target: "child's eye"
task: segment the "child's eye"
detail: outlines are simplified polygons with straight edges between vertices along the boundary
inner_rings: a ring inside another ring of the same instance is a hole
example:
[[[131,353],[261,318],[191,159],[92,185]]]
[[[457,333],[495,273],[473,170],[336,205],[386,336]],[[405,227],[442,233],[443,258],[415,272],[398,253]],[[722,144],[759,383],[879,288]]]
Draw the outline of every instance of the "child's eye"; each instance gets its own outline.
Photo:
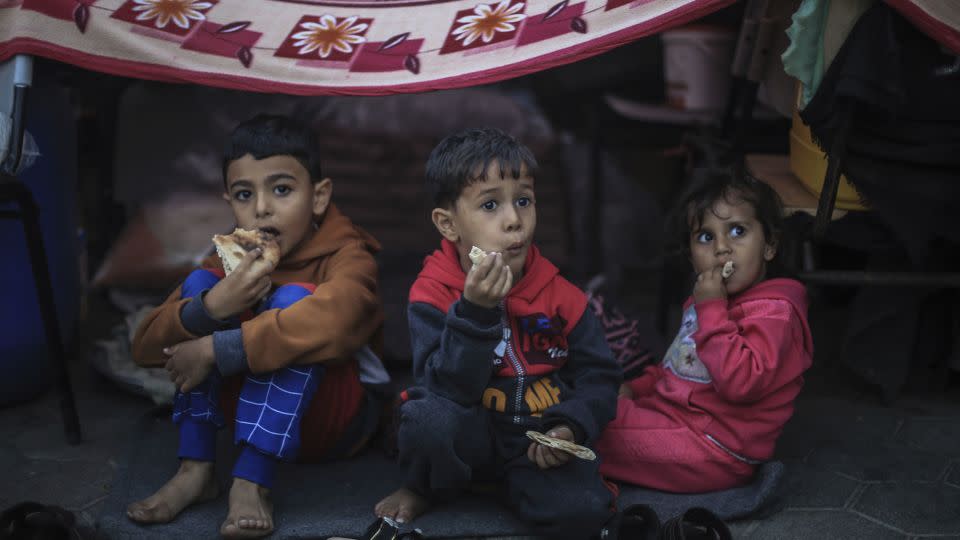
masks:
[[[522,197],[518,199],[516,204],[520,207],[523,208],[527,207],[533,204],[533,200],[528,197]]]
[[[730,228],[730,233],[732,237],[737,238],[742,236],[746,234],[746,228],[740,225],[735,225]]]
[[[249,199],[252,195],[251,191],[247,190],[241,190],[234,193],[234,198],[240,201],[245,201]]]
[[[699,232],[695,237],[695,241],[701,244],[705,244],[711,242],[713,239],[713,235],[708,232]]]
[[[492,211],[496,209],[497,207],[497,202],[492,200],[483,203],[481,206],[484,210],[488,211]]]
[[[291,188],[289,186],[283,185],[279,185],[274,187],[274,192],[278,195],[285,195],[291,192]]]

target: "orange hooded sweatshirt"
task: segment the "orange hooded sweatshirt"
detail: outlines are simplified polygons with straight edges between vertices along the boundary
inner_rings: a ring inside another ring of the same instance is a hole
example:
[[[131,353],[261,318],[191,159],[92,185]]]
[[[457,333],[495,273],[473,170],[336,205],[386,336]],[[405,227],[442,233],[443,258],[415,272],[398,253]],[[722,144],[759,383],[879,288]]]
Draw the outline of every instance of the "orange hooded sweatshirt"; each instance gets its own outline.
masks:
[[[377,268],[373,254],[381,248],[374,238],[355,225],[331,204],[318,229],[308,242],[284,258],[270,277],[275,287],[290,283],[311,283],[317,286],[312,295],[283,310],[269,310],[241,324],[243,347],[252,373],[264,373],[294,364],[327,363],[338,364],[352,359],[352,355],[366,345],[379,352],[378,340],[383,322],[383,315],[377,289]],[[167,360],[161,349],[181,342],[201,337],[190,333],[182,324],[180,312],[190,299],[182,299],[179,286],[163,303],[143,320],[133,340],[132,351],[136,363],[142,366],[163,366]],[[204,261],[202,267],[222,271],[222,264],[215,254]]]
[[[305,422],[311,421],[330,437],[341,431],[359,409],[363,393],[358,381],[355,353],[367,344],[378,355],[381,351],[383,316],[377,285],[377,268],[374,255],[381,247],[373,237],[355,225],[331,203],[313,236],[309,241],[282,259],[270,277],[275,287],[291,283],[309,283],[317,285],[313,294],[284,309],[267,310],[241,324],[242,348],[250,373],[264,373],[295,364],[323,363],[329,367],[315,399],[305,415]],[[190,332],[183,325],[181,311],[192,300],[182,299],[180,286],[166,300],[143,320],[132,341],[132,355],[137,364],[143,366],[163,366],[168,358],[162,353],[163,348],[201,337]],[[223,392],[226,415],[231,414],[240,385],[229,382]],[[305,430],[301,455],[314,453],[311,449],[319,451],[333,441],[310,441]],[[204,261],[202,267],[222,272],[222,264],[215,254]],[[322,412],[324,418],[316,425],[317,415]]]

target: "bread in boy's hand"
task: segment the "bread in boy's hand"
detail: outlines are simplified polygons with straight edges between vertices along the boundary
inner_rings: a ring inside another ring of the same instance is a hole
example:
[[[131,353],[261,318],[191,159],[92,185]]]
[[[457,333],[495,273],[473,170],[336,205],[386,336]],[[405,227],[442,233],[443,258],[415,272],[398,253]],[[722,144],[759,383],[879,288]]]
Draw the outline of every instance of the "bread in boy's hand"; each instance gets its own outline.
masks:
[[[261,251],[261,256],[269,263],[274,266],[279,263],[280,253],[279,245],[273,235],[259,230],[248,230],[237,228],[230,235],[214,235],[213,240],[218,255],[223,263],[224,271],[228,275],[239,265],[246,253],[259,247]]]
[[[726,279],[733,275],[735,271],[734,261],[727,261],[723,266],[721,270],[721,278]]]
[[[563,451],[581,459],[592,461],[596,459],[596,454],[590,449],[563,439],[551,437],[539,432],[530,430],[526,432],[526,436],[532,440],[540,444]]]
[[[479,263],[480,265],[487,255],[483,250],[476,246],[472,246],[471,250],[468,255],[469,258],[473,264],[474,269]]]

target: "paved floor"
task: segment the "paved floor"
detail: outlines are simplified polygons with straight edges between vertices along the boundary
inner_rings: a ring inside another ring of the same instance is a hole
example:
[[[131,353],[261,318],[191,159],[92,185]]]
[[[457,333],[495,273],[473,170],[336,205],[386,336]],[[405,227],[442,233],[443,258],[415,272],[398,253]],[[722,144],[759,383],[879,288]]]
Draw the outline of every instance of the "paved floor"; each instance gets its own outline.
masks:
[[[789,466],[778,511],[761,519],[731,524],[737,538],[762,539],[875,539],[960,538],[960,393],[955,385],[951,391],[906,395],[890,406],[883,406],[872,394],[846,382],[829,367],[829,362],[820,356],[778,450],[779,457]],[[126,454],[128,432],[135,421],[153,407],[147,400],[127,394],[92,373],[79,359],[71,364],[85,440],[79,447],[65,444],[56,397],[52,392],[33,401],[0,410],[0,508],[26,499],[59,505],[75,512],[81,524],[94,528],[103,503],[109,493],[118,461]]]

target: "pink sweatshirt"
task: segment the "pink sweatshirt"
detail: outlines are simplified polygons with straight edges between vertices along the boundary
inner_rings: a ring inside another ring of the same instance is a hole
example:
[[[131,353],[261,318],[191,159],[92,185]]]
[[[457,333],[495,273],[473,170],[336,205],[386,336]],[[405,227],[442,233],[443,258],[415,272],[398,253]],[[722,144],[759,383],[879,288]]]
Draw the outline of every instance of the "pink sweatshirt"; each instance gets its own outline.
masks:
[[[718,299],[696,304],[690,299],[685,303],[683,327],[661,364],[647,369],[644,375],[630,382],[637,406],[657,410],[700,433],[735,457],[747,462],[760,462],[773,457],[776,441],[794,410],[794,401],[803,386],[802,373],[811,366],[813,350],[812,338],[806,318],[808,304],[804,285],[792,279],[769,279],[728,300]]]

